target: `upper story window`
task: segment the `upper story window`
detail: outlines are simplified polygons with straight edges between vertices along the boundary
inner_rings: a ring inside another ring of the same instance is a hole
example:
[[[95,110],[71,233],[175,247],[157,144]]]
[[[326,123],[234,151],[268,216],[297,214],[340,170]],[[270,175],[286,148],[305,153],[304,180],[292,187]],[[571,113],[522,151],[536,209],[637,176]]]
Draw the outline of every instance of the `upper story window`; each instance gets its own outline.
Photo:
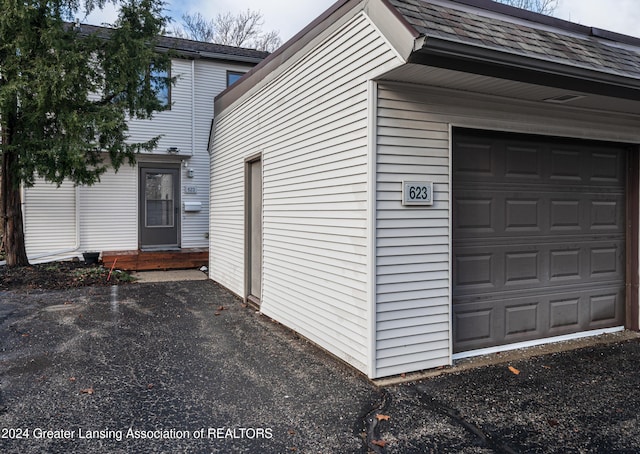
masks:
[[[231,86],[233,84],[239,80],[245,73],[244,72],[232,71],[227,71],[227,87]]]
[[[167,81],[171,78],[169,71],[165,70],[159,70],[152,67],[150,71],[149,83],[150,83],[152,89],[157,90],[157,96],[158,100],[162,103],[162,105],[170,108],[171,104],[171,92],[170,88],[171,84]]]

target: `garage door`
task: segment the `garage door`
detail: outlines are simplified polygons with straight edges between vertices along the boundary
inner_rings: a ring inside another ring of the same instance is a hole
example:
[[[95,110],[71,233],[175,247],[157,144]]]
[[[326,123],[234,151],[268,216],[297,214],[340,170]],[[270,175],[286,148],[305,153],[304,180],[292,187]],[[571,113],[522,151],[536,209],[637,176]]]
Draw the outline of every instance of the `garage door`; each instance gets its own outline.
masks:
[[[462,130],[455,130],[453,152],[453,311],[454,351],[458,352],[596,329],[624,325],[625,269],[625,149],[618,145]]]

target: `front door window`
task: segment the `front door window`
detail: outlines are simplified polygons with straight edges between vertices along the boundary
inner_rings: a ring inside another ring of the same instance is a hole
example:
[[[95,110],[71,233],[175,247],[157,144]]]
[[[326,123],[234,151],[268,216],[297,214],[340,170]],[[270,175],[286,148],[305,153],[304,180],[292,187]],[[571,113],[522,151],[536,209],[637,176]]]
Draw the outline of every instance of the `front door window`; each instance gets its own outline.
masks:
[[[145,194],[146,210],[145,223],[146,227],[173,227],[174,223],[174,182],[172,173],[146,173]]]

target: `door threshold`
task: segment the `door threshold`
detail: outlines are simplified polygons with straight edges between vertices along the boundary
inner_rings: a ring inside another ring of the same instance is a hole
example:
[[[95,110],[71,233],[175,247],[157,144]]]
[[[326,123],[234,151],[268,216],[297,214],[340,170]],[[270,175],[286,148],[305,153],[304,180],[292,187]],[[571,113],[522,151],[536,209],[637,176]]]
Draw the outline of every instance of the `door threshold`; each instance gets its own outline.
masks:
[[[176,246],[170,246],[166,247],[141,247],[138,249],[142,252],[160,252],[169,251],[173,252],[182,250],[180,247]]]
[[[249,295],[246,299],[247,303],[249,303],[251,306],[257,310],[260,310],[260,302],[261,302],[260,298],[257,297],[253,295]]]

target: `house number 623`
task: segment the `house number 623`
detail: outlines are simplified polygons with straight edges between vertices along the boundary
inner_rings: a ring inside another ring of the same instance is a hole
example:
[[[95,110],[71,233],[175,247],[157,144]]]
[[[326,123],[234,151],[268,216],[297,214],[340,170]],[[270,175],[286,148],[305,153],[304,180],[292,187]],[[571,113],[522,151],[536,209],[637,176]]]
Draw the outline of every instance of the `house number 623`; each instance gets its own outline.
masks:
[[[423,205],[428,206],[433,205],[433,182],[423,181],[404,181],[402,189],[402,204],[406,206],[417,205]]]

